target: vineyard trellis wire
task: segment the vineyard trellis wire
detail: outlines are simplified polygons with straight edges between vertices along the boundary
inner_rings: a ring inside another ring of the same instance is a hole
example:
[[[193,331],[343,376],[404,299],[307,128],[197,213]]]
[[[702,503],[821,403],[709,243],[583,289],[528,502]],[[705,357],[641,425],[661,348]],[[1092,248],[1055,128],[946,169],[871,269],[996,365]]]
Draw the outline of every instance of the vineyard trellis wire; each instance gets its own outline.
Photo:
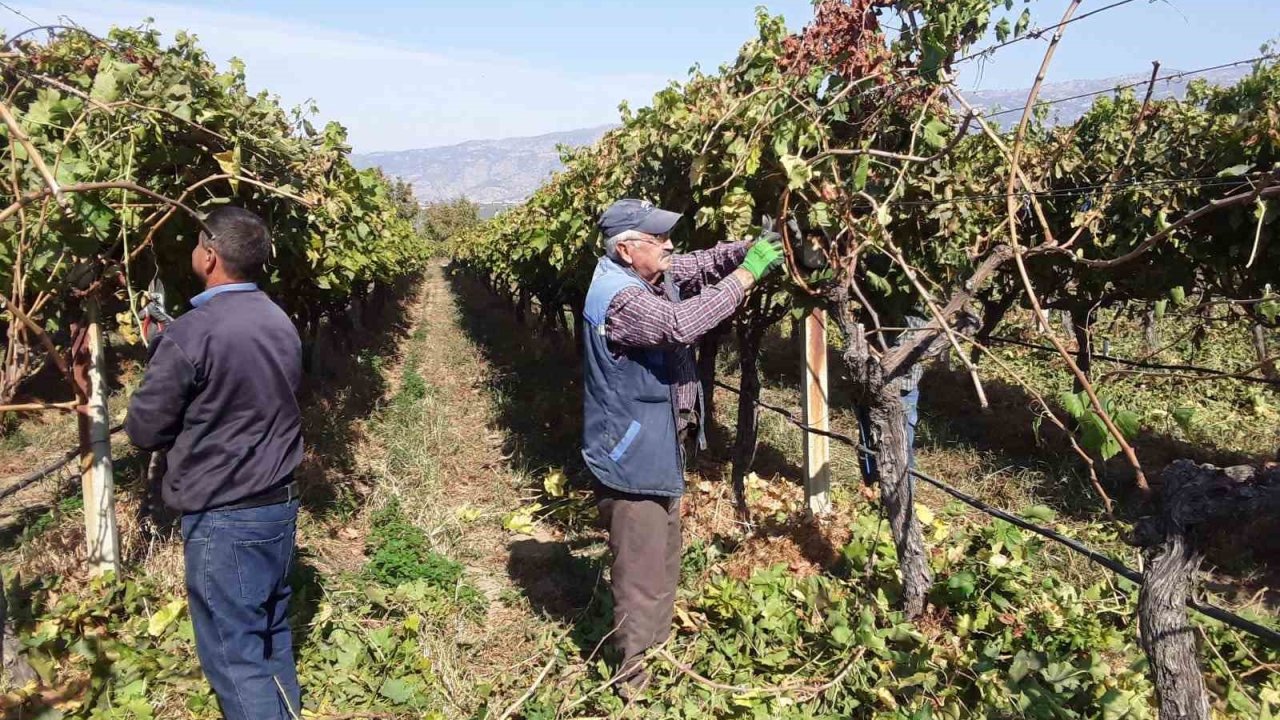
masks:
[[[1090,357],[1126,366],[1154,370],[1183,371],[1201,374],[1206,378],[1220,378],[1275,387],[1280,387],[1280,379],[1262,377],[1187,364],[1166,364],[1147,362],[1114,356],[1102,353],[1090,353]],[[991,336],[986,340],[997,343],[1021,347],[1042,352],[1057,352],[1054,348],[1009,337]]]
[[[1250,180],[1266,181],[1272,178],[1272,173],[1262,172],[1232,177],[1221,175],[1196,177],[1166,178],[1071,186],[1039,191],[1020,191],[1010,194],[964,195],[940,200],[892,201],[877,204],[881,207],[932,207],[993,201],[1006,201],[1011,197],[1019,199],[1072,197],[1102,190],[1107,191],[1122,189],[1158,189],[1179,187],[1208,188],[1233,187],[1246,187]],[[873,209],[872,205],[868,203],[862,208]]]
[[[1064,97],[1037,101],[1034,107],[1038,108],[1115,93],[1129,89],[1133,89],[1207,73],[1274,60],[1280,56],[1274,53],[1267,53],[1254,57],[1186,71],[1181,71],[1145,80],[1120,84],[1108,89],[1076,94]],[[981,116],[988,119],[1022,111],[1022,108],[1012,108],[1004,110],[994,111]]]
[[[1028,29],[1022,36],[985,47],[956,59],[955,63],[963,62],[992,54],[997,50],[1007,47],[1016,43],[1032,39],[1040,39],[1048,32],[1057,32],[1070,25],[1132,3],[1137,0],[1117,0],[1109,4],[1071,17],[1067,17],[1055,24],[1040,28]],[[1026,17],[1030,17],[1029,12]]]

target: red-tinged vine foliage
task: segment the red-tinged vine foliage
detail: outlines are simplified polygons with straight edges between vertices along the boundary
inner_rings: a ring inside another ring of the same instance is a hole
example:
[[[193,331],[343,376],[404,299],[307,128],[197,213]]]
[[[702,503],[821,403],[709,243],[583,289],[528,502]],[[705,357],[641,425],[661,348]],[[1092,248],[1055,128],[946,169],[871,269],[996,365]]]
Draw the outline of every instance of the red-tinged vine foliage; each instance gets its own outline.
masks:
[[[874,9],[890,5],[884,0],[824,0],[815,6],[815,18],[798,34],[787,37],[783,42],[784,53],[779,62],[783,71],[798,76],[806,76],[816,68],[853,79],[885,76],[885,66],[893,60]]]

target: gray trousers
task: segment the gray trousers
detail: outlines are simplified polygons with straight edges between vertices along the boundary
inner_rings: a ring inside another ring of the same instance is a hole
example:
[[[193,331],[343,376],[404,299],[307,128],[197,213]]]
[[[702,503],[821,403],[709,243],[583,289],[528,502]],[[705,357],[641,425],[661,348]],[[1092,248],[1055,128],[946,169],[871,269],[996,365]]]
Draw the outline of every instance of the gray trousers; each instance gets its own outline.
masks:
[[[623,671],[632,670],[646,650],[665,641],[670,634],[681,563],[681,534],[680,499],[623,493],[596,483],[595,488],[601,526],[608,530],[613,562],[611,569],[614,617],[611,641],[621,654]]]

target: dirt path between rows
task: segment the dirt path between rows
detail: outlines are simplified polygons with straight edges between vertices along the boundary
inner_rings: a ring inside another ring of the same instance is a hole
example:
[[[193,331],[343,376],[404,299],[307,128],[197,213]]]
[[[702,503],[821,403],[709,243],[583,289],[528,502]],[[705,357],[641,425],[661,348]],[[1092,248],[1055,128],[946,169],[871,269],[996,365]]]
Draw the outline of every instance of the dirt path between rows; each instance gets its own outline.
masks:
[[[565,580],[558,567],[570,555],[561,532],[542,523],[522,534],[503,528],[505,518],[535,497],[531,488],[540,470],[523,467],[513,446],[516,442],[497,414],[491,384],[496,371],[467,332],[457,290],[449,284],[448,269],[433,265],[425,276],[410,353],[429,389],[427,402],[434,404],[430,422],[422,430],[425,446],[437,449],[437,482],[419,497],[403,497],[407,510],[432,538],[438,549],[466,566],[466,579],[487,598],[484,621],[458,629],[457,677],[473,688],[483,683],[502,688],[504,679],[529,675],[552,647],[551,638],[561,635],[574,608],[549,597],[561,593],[556,586]]]

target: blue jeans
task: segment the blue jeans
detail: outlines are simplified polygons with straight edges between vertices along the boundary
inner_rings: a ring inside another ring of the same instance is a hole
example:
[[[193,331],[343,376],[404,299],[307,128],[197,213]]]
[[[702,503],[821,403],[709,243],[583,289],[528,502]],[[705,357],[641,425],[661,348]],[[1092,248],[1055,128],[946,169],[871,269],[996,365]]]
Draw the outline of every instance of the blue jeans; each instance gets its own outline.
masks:
[[[915,469],[914,440],[918,419],[918,411],[919,389],[918,385],[909,392],[900,396],[906,419],[906,434],[909,467]],[[856,412],[862,444],[873,450],[879,450],[870,444],[871,430],[870,416],[867,409],[863,407],[857,407]],[[870,455],[860,454],[864,482],[870,484],[878,479],[878,469],[876,459]]]
[[[298,501],[252,508],[189,513],[182,518],[188,599],[201,666],[217,697],[226,720],[290,720],[301,713],[300,694],[287,615],[291,589],[287,579],[294,549]]]

